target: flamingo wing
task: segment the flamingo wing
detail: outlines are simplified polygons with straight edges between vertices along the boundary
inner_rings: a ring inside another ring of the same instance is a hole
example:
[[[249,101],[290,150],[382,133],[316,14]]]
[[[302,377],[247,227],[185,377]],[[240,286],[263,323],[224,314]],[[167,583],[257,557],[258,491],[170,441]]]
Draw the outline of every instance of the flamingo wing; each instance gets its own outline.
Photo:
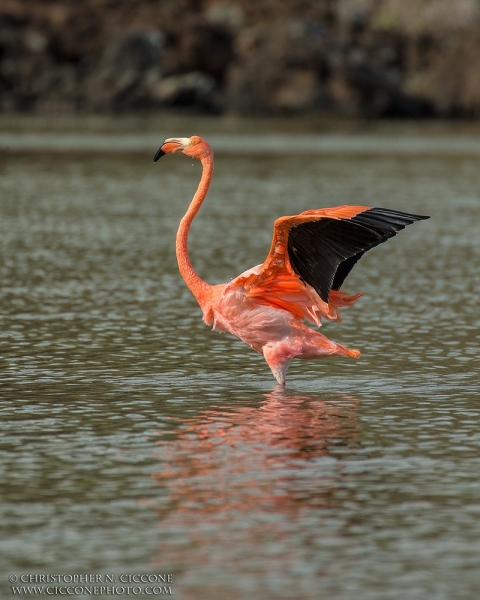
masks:
[[[310,303],[317,306],[320,313],[329,316],[328,304],[337,304],[341,295],[340,288],[354,266],[365,252],[395,236],[397,232],[416,221],[430,218],[426,216],[416,215],[388,209],[365,206],[345,206],[306,211],[298,215],[282,217],[275,221],[271,249],[265,262],[243,282],[248,295],[266,304],[279,305],[304,318],[306,313],[298,304],[298,296],[310,296]],[[330,318],[336,318],[336,311],[330,310]],[[331,297],[331,291],[335,292],[335,303]],[[289,306],[281,306],[285,299]],[[297,307],[295,312],[295,297],[297,295]],[[351,303],[348,297],[344,305]],[[311,288],[316,291],[312,298]]]
[[[297,224],[293,222],[288,234],[288,254],[293,270],[306,282],[313,287],[324,301],[328,302],[331,290],[339,290],[344,281],[354,266],[365,252],[395,236],[397,232],[416,221],[428,218],[428,217],[387,209],[372,207],[357,213],[351,217],[337,217],[327,216]]]

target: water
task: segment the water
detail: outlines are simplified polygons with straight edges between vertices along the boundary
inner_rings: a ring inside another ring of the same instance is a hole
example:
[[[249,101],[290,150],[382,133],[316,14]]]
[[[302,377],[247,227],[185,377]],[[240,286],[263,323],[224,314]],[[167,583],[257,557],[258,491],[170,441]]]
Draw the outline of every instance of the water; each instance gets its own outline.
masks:
[[[480,585],[480,449],[478,384],[479,324],[477,301],[480,266],[480,207],[476,140],[459,131],[405,131],[402,140],[413,139],[411,152],[391,126],[366,132],[329,133],[331,144],[262,124],[259,132],[232,124],[228,133],[208,122],[186,122],[192,132],[176,121],[114,134],[106,126],[90,143],[81,123],[63,133],[49,126],[24,133],[18,123],[5,131],[16,142],[0,154],[1,324],[1,363],[0,382],[2,491],[0,564],[4,598],[13,597],[7,574],[42,573],[172,573],[172,596],[183,599],[426,599],[475,599]],[[174,232],[199,179],[199,164],[183,156],[168,156],[154,166],[151,158],[163,137],[205,132],[218,142],[214,184],[190,235],[192,260],[200,275],[212,283],[225,281],[266,258],[274,218],[311,208],[349,203],[383,206],[431,216],[363,257],[343,287],[366,294],[354,307],[343,311],[344,322],[324,325],[326,336],[363,351],[361,360],[337,359],[291,363],[287,391],[278,389],[264,360],[235,339],[209,331],[177,271],[174,254]],[[269,147],[267,133],[284,144]],[[88,142],[76,152],[76,135]],[[45,136],[44,152],[35,146]]]

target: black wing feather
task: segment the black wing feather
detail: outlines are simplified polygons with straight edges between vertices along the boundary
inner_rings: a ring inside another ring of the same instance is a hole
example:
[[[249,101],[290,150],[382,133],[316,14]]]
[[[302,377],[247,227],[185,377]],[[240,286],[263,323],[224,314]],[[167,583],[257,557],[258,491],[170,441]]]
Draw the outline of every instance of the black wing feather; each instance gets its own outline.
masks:
[[[371,208],[349,219],[322,218],[316,221],[311,221],[292,227],[289,233],[288,244],[289,259],[294,270],[301,279],[313,287],[324,301],[328,302],[330,291],[339,289],[354,266],[366,251],[384,242],[413,222],[430,217],[417,215],[381,208]]]

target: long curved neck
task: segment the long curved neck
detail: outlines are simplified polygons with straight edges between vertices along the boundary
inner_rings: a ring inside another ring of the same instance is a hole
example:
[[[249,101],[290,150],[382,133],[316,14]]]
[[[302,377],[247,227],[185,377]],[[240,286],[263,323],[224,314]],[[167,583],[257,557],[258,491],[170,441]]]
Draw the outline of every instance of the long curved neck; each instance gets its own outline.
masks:
[[[212,177],[213,171],[213,151],[199,159],[201,160],[203,169],[201,179],[196,192],[185,214],[180,223],[176,237],[176,254],[180,272],[186,284],[201,306],[207,291],[211,286],[201,279],[194,269],[190,261],[188,251],[188,233],[192,222],[204,200],[208,191]]]

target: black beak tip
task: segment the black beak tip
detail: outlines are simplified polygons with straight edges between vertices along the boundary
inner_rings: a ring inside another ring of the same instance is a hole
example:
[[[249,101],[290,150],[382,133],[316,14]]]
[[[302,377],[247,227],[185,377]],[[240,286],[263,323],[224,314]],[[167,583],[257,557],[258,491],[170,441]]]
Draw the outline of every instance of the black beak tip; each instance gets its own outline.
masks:
[[[162,149],[161,146],[158,151],[156,153],[154,157],[154,162],[157,162],[160,158],[166,154]]]

